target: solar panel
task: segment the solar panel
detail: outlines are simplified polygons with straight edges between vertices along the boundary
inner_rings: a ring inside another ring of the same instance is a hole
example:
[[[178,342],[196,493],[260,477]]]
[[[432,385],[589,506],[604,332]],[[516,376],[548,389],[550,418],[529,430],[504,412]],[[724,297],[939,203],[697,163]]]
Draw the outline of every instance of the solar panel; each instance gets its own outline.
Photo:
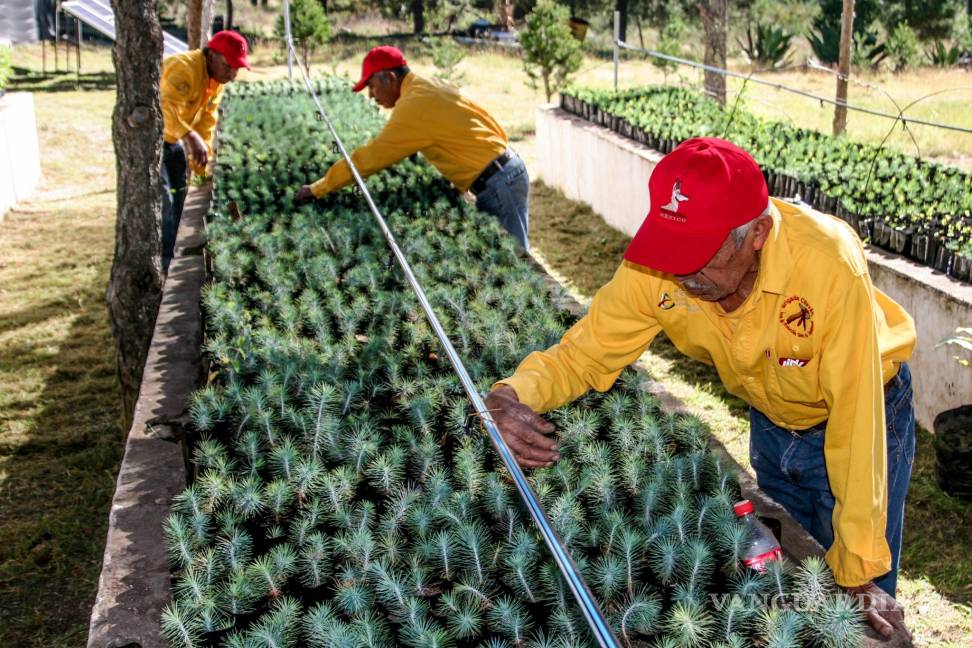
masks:
[[[116,36],[113,11],[109,3],[103,0],[70,0],[61,5],[62,9],[103,34],[114,40]],[[188,44],[163,31],[164,45],[164,56],[181,53],[188,50]]]

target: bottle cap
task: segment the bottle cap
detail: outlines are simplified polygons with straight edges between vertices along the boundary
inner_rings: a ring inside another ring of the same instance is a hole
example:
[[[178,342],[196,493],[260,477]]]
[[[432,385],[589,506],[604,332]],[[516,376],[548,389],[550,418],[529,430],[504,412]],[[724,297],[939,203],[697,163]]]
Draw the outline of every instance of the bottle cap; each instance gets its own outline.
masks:
[[[736,503],[733,508],[734,512],[737,517],[741,517],[745,515],[750,514],[754,512],[754,508],[752,503],[748,500],[742,500]]]

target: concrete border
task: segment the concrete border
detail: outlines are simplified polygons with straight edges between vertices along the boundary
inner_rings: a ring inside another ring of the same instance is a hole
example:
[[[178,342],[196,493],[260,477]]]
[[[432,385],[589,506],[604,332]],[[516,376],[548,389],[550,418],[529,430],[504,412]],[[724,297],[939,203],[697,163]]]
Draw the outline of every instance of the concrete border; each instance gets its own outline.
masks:
[[[34,191],[41,177],[40,157],[33,94],[24,92],[10,92],[0,97],[0,223],[4,218],[5,213],[17,203],[29,198]]]
[[[205,218],[211,199],[211,184],[190,187],[179,230],[177,246],[164,289],[132,425],[128,436],[111,508],[108,534],[97,596],[91,614],[87,648],[168,648],[159,633],[161,612],[170,600],[171,576],[162,526],[174,496],[187,486],[187,468],[182,441],[190,395],[202,382],[201,347],[203,335],[199,296],[206,276],[202,251],[205,241]]]
[[[610,225],[632,237],[640,226],[649,206],[648,179],[662,153],[552,105],[538,108],[536,120],[538,178],[565,193],[569,198],[587,203]],[[958,326],[972,326],[972,286],[900,256],[869,246],[865,250],[873,283],[914,316],[918,332],[918,342],[910,364],[914,380],[917,421],[931,431],[935,416],[940,412],[972,402],[972,372],[955,363],[953,349],[937,346],[940,341],[952,335]]]

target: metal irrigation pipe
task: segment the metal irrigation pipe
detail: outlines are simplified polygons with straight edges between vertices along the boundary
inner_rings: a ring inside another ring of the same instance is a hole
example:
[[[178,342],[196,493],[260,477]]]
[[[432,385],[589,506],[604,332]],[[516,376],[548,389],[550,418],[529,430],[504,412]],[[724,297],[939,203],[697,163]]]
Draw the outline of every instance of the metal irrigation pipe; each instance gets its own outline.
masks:
[[[305,85],[350,170],[387,242],[419,301],[432,328],[444,348],[449,359],[502,461],[510,473],[521,496],[578,603],[599,645],[603,648],[621,648],[591,592],[552,525],[515,458],[500,433],[464,365],[438,319],[421,286],[374,201],[364,181],[314,90],[303,66],[298,65]],[[289,50],[294,50],[292,40],[288,39],[287,45]]]

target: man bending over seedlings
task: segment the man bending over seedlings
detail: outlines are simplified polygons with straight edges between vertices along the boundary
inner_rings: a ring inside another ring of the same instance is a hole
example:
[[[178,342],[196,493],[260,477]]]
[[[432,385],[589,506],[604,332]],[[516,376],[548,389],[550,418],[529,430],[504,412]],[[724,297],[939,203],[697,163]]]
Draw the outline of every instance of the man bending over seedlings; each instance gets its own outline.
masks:
[[[612,280],[598,291],[588,312],[550,349],[529,355],[512,375],[495,385],[486,402],[507,442],[523,467],[550,466],[559,458],[553,426],[537,414],[560,407],[591,389],[609,390],[623,368],[635,361],[662,330],[688,356],[715,366],[727,390],[751,404],[750,456],[760,488],[778,502],[827,549],[826,558],[838,584],[863,601],[869,623],[885,637],[897,630],[909,636],[901,606],[894,600],[905,505],[915,451],[915,424],[909,360],[917,338],[913,318],[872,284],[860,240],[846,224],[835,218],[769,198],[762,172],[748,153],[728,142],[711,137],[688,140],[660,161],[649,179],[650,209]]]
[[[371,98],[383,107],[393,111],[386,125],[373,139],[352,153],[351,157],[362,176],[367,177],[419,151],[461,192],[470,191],[475,195],[477,208],[495,216],[503,227],[526,249],[528,245],[528,204],[529,178],[523,161],[509,146],[507,133],[484,109],[461,95],[458,89],[441,81],[423,78],[410,71],[402,52],[390,45],[373,48],[364,58],[361,78],[353,88],[356,93],[367,87]],[[322,197],[353,182],[348,164],[342,159],[333,165],[319,181],[301,187],[297,195],[298,202]]]

